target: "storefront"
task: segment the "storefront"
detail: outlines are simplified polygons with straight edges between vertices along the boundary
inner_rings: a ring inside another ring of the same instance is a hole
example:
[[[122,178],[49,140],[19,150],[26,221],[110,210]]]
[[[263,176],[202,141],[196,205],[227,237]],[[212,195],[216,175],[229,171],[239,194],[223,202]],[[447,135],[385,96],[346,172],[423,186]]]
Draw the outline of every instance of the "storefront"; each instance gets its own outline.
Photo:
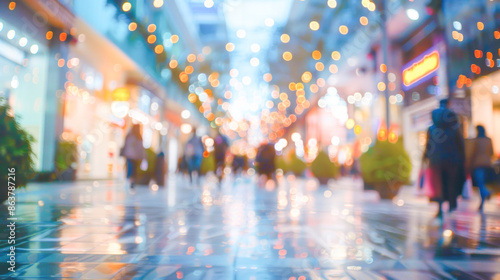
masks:
[[[164,101],[148,90],[140,86],[130,86],[132,94],[131,103],[131,108],[128,113],[132,124],[142,124],[143,145],[145,149],[151,149],[153,152],[158,153],[164,150],[164,147],[168,130],[168,125],[163,119]]]
[[[161,135],[166,133],[167,125],[162,120],[164,101],[136,82],[143,80],[143,74],[136,64],[107,40],[90,28],[87,24],[80,20],[76,20],[74,25],[77,31],[78,43],[71,45],[64,69],[66,69],[64,89],[63,132],[60,136],[60,140],[76,142],[78,152],[77,179],[91,179],[120,178],[124,177],[125,164],[124,159],[120,157],[119,152],[124,143],[125,137],[132,123],[142,123],[144,145],[146,149],[150,148],[156,153],[160,151],[162,142]]]
[[[412,172],[412,181],[417,178],[421,163],[422,156],[425,146],[427,129],[432,123],[431,112],[439,106],[439,100],[448,97],[448,79],[446,69],[446,45],[441,34],[438,32],[437,25],[433,20],[420,27],[416,32],[415,32],[401,45],[402,53],[402,62],[401,73],[402,87],[404,94],[404,107],[402,115],[403,122],[402,124],[404,145],[411,158],[413,167]]]
[[[476,133],[474,127],[477,125],[483,125],[486,130],[487,136],[493,140],[493,146],[495,155],[498,157],[500,153],[500,130],[497,128],[500,127],[500,96],[499,92],[500,86],[500,70],[487,76],[477,79],[472,83],[471,92],[472,125],[469,130],[470,136],[475,136]]]
[[[34,137],[35,141],[32,146],[35,155],[34,159],[36,171],[50,171],[53,167],[53,154],[55,147],[55,137],[54,133],[55,119],[55,111],[48,113],[58,101],[53,98],[56,93],[51,91],[51,87],[48,83],[52,76],[56,75],[55,71],[49,72],[51,53],[49,42],[44,36],[49,28],[47,24],[36,23],[32,22],[35,17],[33,11],[19,3],[12,9],[0,9],[0,98],[6,98],[13,110],[21,127]]]
[[[122,138],[125,121],[112,114],[110,103],[105,97],[103,83],[103,74],[88,64],[84,59],[80,59],[75,53],[70,52],[65,88],[63,113],[64,119],[64,128],[60,140],[76,142],[78,151],[77,178],[111,178],[117,175],[114,168],[117,164],[115,155]]]

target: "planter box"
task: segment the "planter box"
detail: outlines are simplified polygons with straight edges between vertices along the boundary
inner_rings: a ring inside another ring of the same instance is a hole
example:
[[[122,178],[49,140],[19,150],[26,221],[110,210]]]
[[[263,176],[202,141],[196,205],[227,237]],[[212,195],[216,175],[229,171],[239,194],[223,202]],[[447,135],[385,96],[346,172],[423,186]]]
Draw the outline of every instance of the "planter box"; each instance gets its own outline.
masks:
[[[328,183],[330,179],[334,179],[335,178],[325,177],[317,177],[318,180],[321,186],[327,186]]]
[[[76,180],[76,170],[72,168],[68,168],[59,174],[58,179],[60,181],[72,181]]]
[[[364,181],[364,190],[374,190],[378,192],[379,194],[381,199],[392,199],[398,194],[399,190],[403,184],[404,183],[398,182],[376,183],[368,183]]]

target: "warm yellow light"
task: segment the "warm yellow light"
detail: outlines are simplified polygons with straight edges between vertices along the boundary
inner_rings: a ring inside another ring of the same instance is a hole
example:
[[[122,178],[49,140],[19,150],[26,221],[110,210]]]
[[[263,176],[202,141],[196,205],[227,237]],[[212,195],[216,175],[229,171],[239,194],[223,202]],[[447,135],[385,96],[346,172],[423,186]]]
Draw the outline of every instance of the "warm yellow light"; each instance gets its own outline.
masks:
[[[362,129],[360,125],[355,125],[354,129],[354,133],[357,135],[359,135],[361,133]]]
[[[303,83],[308,83],[310,82],[312,78],[312,74],[308,71],[307,71],[303,73],[301,79]]]
[[[287,34],[282,34],[280,38],[282,43],[288,43],[290,40],[290,36]]]
[[[426,76],[432,73],[438,69],[440,64],[440,57],[438,52],[434,51],[423,58],[417,62],[413,63],[412,65],[407,68],[403,70],[403,84],[408,86],[416,82]]]
[[[151,33],[152,33],[156,31],[156,25],[154,24],[150,24],[149,26],[148,24],[147,31]]]
[[[300,83],[300,82],[296,84],[296,90],[298,90],[299,91],[304,89],[304,87],[303,83]]]
[[[178,64],[177,60],[173,59],[169,62],[169,67],[172,68],[172,69],[177,67],[178,65]]]
[[[337,65],[333,64],[332,63],[329,67],[329,71],[333,74],[338,72],[338,68]]]
[[[342,35],[346,35],[348,32],[348,27],[344,25],[342,25],[339,27],[339,31]]]
[[[179,40],[179,36],[174,34],[175,35],[172,35],[170,39],[172,43],[177,43]]]
[[[179,78],[182,83],[186,83],[189,79],[189,77],[187,73],[183,72],[182,71],[179,75]]]
[[[478,30],[482,31],[483,29],[484,31],[484,23],[482,22],[477,22],[477,26]]]
[[[320,87],[322,87],[326,85],[326,81],[322,78],[318,78],[316,82],[316,84]]]
[[[130,98],[130,91],[129,89],[125,87],[121,87],[114,90],[113,89],[112,95],[111,97],[113,101],[128,101]]]
[[[194,54],[189,54],[187,57],[187,61],[191,63],[193,63],[196,59],[196,55]]]
[[[363,16],[361,17],[360,18],[360,23],[365,26],[368,24],[368,18],[364,16]]]
[[[332,59],[335,60],[339,60],[341,58],[341,54],[337,51],[333,51],[331,55]]]
[[[133,22],[132,21],[129,25],[129,27],[128,27],[130,31],[135,31],[137,28],[137,23]]]
[[[265,73],[263,77],[264,81],[269,82],[273,81],[272,80],[272,75],[269,73]]]
[[[189,65],[185,68],[186,75],[187,74],[192,74],[194,70],[193,66]]]
[[[198,98],[196,94],[192,93],[190,95],[189,93],[188,100],[192,103],[196,102]]]
[[[371,12],[375,11],[376,7],[375,3],[371,2],[367,5],[369,6],[367,7],[369,11],[373,11]]]
[[[156,36],[154,35],[149,35],[147,39],[147,42],[150,44],[152,44],[156,42]]]
[[[386,73],[387,72],[387,68],[386,64],[381,64],[380,66],[380,70],[382,73]]]
[[[228,52],[232,52],[235,48],[235,45],[232,43],[227,43],[225,47]]]
[[[321,52],[317,50],[316,50],[312,52],[312,55],[313,59],[317,60],[321,59]]]
[[[334,8],[337,7],[337,2],[334,0],[328,0],[327,4],[330,8]]]
[[[320,26],[318,22],[316,21],[311,21],[309,25],[310,29],[314,31],[317,31],[318,30]]]
[[[345,124],[346,128],[348,129],[352,129],[355,125],[355,121],[352,119],[348,119]]]
[[[130,11],[132,6],[130,2],[124,2],[122,5],[122,10],[126,12]]]
[[[294,91],[297,89],[296,86],[297,85],[293,82],[289,83],[289,90]]]
[[[283,58],[285,61],[289,61],[292,60],[293,56],[291,52],[287,51],[283,53]]]
[[[160,54],[164,51],[164,47],[161,45],[157,45],[155,48],[155,52],[156,54]]]
[[[159,8],[163,6],[164,2],[163,0],[154,0],[153,5],[155,8]]]
[[[384,91],[386,88],[386,86],[384,82],[379,82],[377,86],[378,90],[380,91]]]
[[[324,69],[324,64],[321,62],[317,62],[315,65],[315,69],[318,71],[323,71]]]
[[[313,93],[317,93],[319,91],[319,87],[315,84],[312,84],[310,87],[310,91]]]

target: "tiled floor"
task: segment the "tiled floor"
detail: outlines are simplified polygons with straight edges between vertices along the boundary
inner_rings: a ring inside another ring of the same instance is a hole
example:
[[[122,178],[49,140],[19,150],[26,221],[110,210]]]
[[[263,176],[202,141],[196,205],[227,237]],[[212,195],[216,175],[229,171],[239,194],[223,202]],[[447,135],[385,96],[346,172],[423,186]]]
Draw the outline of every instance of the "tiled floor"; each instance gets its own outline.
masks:
[[[404,189],[395,201],[379,201],[374,193],[361,191],[360,182],[347,178],[333,182],[327,187],[320,187],[311,179],[281,178],[279,186],[256,187],[255,178],[228,179],[220,187],[212,180],[207,180],[200,186],[190,186],[185,179],[173,176],[168,180],[168,187],[155,191],[151,188],[138,187],[131,193],[122,182],[104,181],[30,185],[26,191],[18,191],[17,219],[16,273],[7,275],[7,245],[4,237],[0,254],[0,271],[4,278],[72,279],[286,279],[290,280],[321,279],[500,279],[500,197],[494,197],[486,206],[485,214],[481,215],[472,210],[477,206],[477,197],[469,201],[461,201],[458,212],[446,216],[443,222],[433,219],[437,207],[414,195],[411,188]],[[1,236],[7,236],[6,226],[2,226]],[[2,212],[2,221],[6,221],[5,208]]]

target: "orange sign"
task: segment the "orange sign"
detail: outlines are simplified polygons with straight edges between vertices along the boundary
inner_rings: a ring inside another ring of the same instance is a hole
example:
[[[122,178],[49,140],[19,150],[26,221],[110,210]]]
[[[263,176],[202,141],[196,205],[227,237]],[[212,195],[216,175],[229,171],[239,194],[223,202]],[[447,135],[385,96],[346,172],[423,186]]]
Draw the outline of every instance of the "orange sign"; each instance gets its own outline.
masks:
[[[433,51],[433,52],[425,56],[421,59],[415,62],[410,66],[403,70],[403,84],[407,87],[419,81],[434,72],[439,68],[440,60],[439,51]]]

